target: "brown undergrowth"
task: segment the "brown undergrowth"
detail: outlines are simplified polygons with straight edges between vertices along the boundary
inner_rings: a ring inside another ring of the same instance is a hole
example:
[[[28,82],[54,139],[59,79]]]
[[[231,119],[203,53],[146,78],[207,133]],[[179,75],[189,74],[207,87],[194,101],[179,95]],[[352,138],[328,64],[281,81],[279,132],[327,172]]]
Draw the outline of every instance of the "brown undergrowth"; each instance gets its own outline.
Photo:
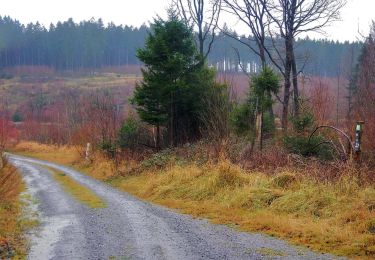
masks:
[[[114,165],[103,157],[96,157],[92,163],[85,166],[76,163],[75,167],[122,190],[129,192],[144,199],[199,217],[205,217],[216,223],[227,224],[241,230],[262,232],[289,240],[294,244],[303,245],[318,251],[363,259],[375,257],[375,188],[373,180],[367,177],[369,169],[365,176],[360,169],[349,164],[323,163],[286,155],[281,150],[275,154],[269,153],[252,155],[259,163],[244,164],[249,158],[237,156],[235,150],[232,158],[239,158],[235,165],[228,155],[215,156],[203,145],[190,145],[172,150],[165,150],[153,155],[139,163],[122,162],[114,171]],[[35,157],[48,160],[52,158],[47,151],[44,155],[38,151],[29,150],[28,155],[35,153]],[[53,148],[52,150],[59,157],[63,157],[67,150]],[[272,160],[272,155],[281,161],[267,164],[267,160]],[[76,159],[67,164],[74,165]]]
[[[0,259],[6,259],[10,258],[15,259],[23,259],[26,257],[27,245],[27,240],[24,235],[25,231],[34,226],[35,221],[23,216],[22,211],[22,206],[21,193],[24,189],[24,186],[21,177],[14,167],[5,162],[5,166],[0,171]]]

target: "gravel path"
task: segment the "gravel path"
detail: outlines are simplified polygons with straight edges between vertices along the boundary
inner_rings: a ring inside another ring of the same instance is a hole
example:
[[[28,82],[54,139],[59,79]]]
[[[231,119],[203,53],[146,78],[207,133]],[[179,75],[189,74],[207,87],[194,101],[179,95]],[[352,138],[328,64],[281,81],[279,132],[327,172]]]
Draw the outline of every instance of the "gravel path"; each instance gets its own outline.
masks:
[[[240,232],[221,225],[214,225],[205,220],[198,220],[186,215],[176,213],[165,208],[141,201],[130,195],[120,191],[69,168],[47,162],[9,154],[10,161],[22,172],[29,191],[38,202],[38,209],[41,225],[32,233],[29,259],[336,259],[329,255],[317,254],[308,250],[293,246],[284,241],[260,234]],[[91,209],[80,203],[63,191],[59,184],[54,181],[49,170],[39,165],[51,167],[64,172],[76,181],[92,190],[107,204],[107,208]]]

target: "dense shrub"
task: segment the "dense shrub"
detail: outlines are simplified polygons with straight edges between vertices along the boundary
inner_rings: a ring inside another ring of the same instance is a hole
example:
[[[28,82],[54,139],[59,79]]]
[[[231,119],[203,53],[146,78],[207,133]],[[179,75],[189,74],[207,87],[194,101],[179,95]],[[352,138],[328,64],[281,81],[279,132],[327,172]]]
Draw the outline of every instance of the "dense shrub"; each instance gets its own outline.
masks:
[[[17,112],[15,112],[12,116],[12,121],[15,122],[21,122],[23,121],[23,117],[21,113]]]
[[[230,118],[231,126],[234,132],[239,136],[243,136],[248,138],[252,138],[254,137],[255,127],[255,123],[254,125],[255,119],[254,114],[252,110],[250,105],[247,103],[243,103],[245,104],[239,104],[233,108]]]
[[[315,127],[315,120],[313,115],[305,108],[300,115],[296,116],[291,119],[293,126],[293,132],[291,135],[287,135],[283,138],[284,146],[289,152],[307,157],[313,156],[323,160],[330,160],[334,158],[334,152],[331,145],[327,141],[322,135],[317,135],[310,137],[310,133],[311,134]]]
[[[263,134],[265,138],[270,138],[274,136],[275,130],[276,129],[275,120],[274,116],[273,116],[268,112],[264,112],[263,115],[263,124],[262,122],[263,130]]]
[[[202,136],[212,141],[219,141],[227,138],[230,134],[230,116],[232,108],[232,102],[230,98],[230,86],[227,84],[221,84],[214,82],[207,85],[207,91],[204,93],[203,98],[205,105],[205,109],[200,110],[200,118],[202,123],[201,130]]]
[[[333,159],[333,153],[332,148],[328,144],[324,143],[325,141],[324,137],[320,136],[314,136],[310,138],[304,136],[300,136],[285,136],[283,141],[286,148],[289,152],[307,157],[310,156],[314,156],[325,160],[329,160]]]
[[[118,144],[121,149],[127,149],[125,148],[132,149],[132,150],[136,148],[138,144],[139,136],[139,132],[140,126],[138,121],[134,117],[130,117],[126,120],[125,120],[121,127],[119,131],[118,138]]]
[[[233,111],[231,118],[232,127],[235,133],[240,136],[244,136],[251,139],[253,142],[252,147],[253,145],[257,134],[260,134],[260,149],[262,149],[264,139],[273,137],[275,126],[272,110],[272,106],[274,102],[272,98],[272,94],[277,94],[279,89],[279,77],[272,69],[267,66],[263,68],[261,72],[252,76],[251,82],[249,90],[249,95],[245,103],[237,106]],[[261,119],[260,129],[256,131],[257,125],[257,120]]]
[[[117,150],[117,144],[112,142],[109,140],[103,140],[99,145],[99,149],[105,153],[109,158],[115,158]]]
[[[300,115],[295,117],[294,117],[291,119],[293,126],[294,131],[298,133],[299,134],[303,134],[304,132],[312,130],[313,125],[314,127],[315,120],[313,115],[309,112],[305,112]]]

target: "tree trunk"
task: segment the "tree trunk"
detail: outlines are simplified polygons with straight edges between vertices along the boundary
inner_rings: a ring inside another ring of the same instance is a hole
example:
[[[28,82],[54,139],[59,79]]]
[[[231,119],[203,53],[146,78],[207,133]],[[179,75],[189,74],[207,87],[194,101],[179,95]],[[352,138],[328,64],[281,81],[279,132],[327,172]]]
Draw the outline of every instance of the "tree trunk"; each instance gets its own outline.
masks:
[[[264,41],[263,43],[259,43],[258,45],[259,51],[260,57],[259,55],[261,62],[262,68],[263,68],[267,65],[266,60],[266,56],[265,52]]]
[[[200,23],[202,22],[198,23],[198,36],[199,48],[199,52],[200,54],[202,59],[204,59],[204,41],[202,27],[202,23]]]
[[[283,102],[282,121],[282,128],[285,133],[287,131],[288,123],[288,111],[290,95],[290,91],[291,83],[290,79],[291,73],[291,64],[290,59],[287,58],[285,66],[284,85],[284,97]]]
[[[290,74],[289,74],[285,76],[284,89],[284,98],[283,102],[282,119],[282,128],[284,132],[286,132],[288,124],[288,110],[290,94],[289,95],[290,87]]]
[[[293,36],[289,36],[285,38],[285,43],[286,55],[285,64],[284,85],[284,98],[283,102],[282,121],[282,126],[284,133],[286,133],[288,125],[288,116],[289,102],[290,96],[291,78],[290,80],[292,70],[294,57],[293,50]]]
[[[296,64],[296,62],[294,50],[294,44],[292,39],[291,42],[289,46],[290,50],[289,50],[291,57],[292,72],[293,80],[292,78],[293,84],[293,91],[294,109],[294,116],[299,116],[300,109],[299,98],[298,79],[298,74]]]
[[[199,41],[199,48],[200,54],[203,60],[204,56],[204,40],[200,38]]]
[[[263,69],[267,66],[264,40],[259,44],[258,45],[262,69]],[[263,147],[263,135],[264,137],[263,130],[263,118],[264,116],[263,109],[260,109],[260,122],[259,143],[259,147],[261,151]],[[273,111],[272,104],[268,109],[269,115],[270,113],[271,118],[273,118]],[[266,95],[271,101],[271,96],[272,96],[270,91],[267,91]]]
[[[264,136],[263,131],[263,112],[261,109],[260,112],[257,116],[257,127],[259,130],[258,142],[259,144],[259,150],[262,151],[263,147],[263,134]]]
[[[169,127],[168,132],[169,130],[169,143],[170,147],[173,147],[174,143],[174,110],[174,98],[173,93],[171,93],[170,114]]]
[[[159,124],[157,124],[156,129],[156,146],[157,150],[160,150],[160,128]]]

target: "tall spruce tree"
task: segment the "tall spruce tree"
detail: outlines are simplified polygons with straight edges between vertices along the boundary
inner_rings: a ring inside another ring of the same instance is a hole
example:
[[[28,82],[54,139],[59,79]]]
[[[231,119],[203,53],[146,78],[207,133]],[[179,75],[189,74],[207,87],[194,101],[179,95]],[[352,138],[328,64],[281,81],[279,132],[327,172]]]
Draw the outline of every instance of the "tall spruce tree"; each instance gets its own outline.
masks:
[[[138,112],[142,120],[156,127],[157,131],[157,146],[160,147],[160,131],[161,127],[165,127],[168,134],[168,142],[171,147],[191,140],[198,137],[200,125],[200,113],[203,108],[203,94],[207,89],[207,85],[214,82],[213,77],[207,78],[204,72],[208,70],[206,66],[201,65],[192,30],[171,11],[167,21],[160,18],[155,19],[143,49],[138,49],[137,56],[145,65],[145,69],[142,70],[143,80],[140,84],[136,86],[133,101],[137,106]]]

